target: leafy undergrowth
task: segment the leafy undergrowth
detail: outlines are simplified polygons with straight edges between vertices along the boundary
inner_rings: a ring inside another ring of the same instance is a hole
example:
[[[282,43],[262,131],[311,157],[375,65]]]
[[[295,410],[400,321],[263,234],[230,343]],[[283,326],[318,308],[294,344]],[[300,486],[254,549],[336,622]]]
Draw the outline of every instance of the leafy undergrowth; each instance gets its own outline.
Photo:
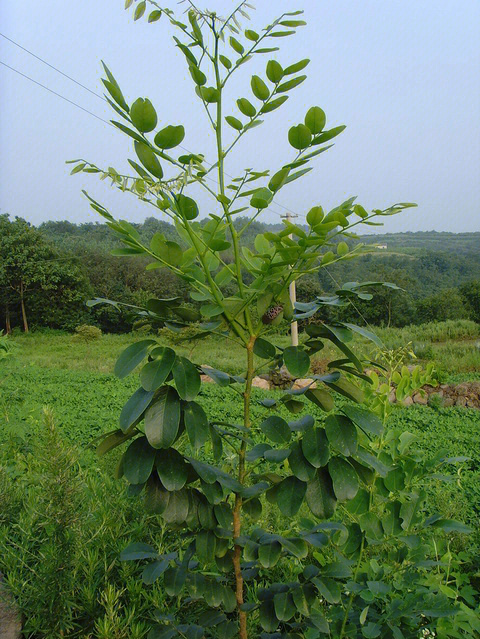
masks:
[[[34,366],[24,367],[17,365],[10,368],[10,373],[3,385],[3,395],[6,400],[9,421],[2,433],[12,431],[27,439],[34,436],[40,424],[43,406],[47,405],[52,408],[59,432],[70,444],[74,444],[79,452],[80,463],[85,467],[94,463],[96,467],[110,470],[120,451],[98,461],[91,446],[93,440],[104,432],[117,428],[118,419],[122,406],[138,385],[134,374],[122,381],[112,375],[81,371],[46,369]],[[450,456],[466,456],[470,459],[463,464],[456,481],[435,490],[440,505],[448,509],[448,517],[466,520],[477,528],[480,511],[480,411],[466,408],[433,408],[423,407],[395,408],[388,427],[411,432],[416,435],[418,448],[432,454],[444,448]],[[211,384],[203,384],[199,399],[212,419],[235,422],[241,415],[241,407],[231,390]],[[252,417],[258,424],[266,409],[254,403]],[[272,391],[254,390],[254,398],[272,397]],[[310,403],[309,410],[316,418],[323,419],[324,413]],[[292,419],[284,407],[281,413],[286,419]]]
[[[94,371],[36,366],[20,360],[5,365],[0,408],[3,413],[0,444],[0,567],[25,616],[25,634],[32,639],[54,636],[77,636],[92,639],[139,639],[146,636],[154,609],[170,610],[173,604],[158,585],[144,586],[139,578],[143,568],[117,560],[126,545],[136,541],[150,543],[160,550],[173,549],[178,540],[166,532],[158,518],[145,513],[142,499],[127,496],[124,482],[112,479],[112,471],[121,453],[121,448],[98,460],[91,445],[97,435],[116,428],[121,407],[138,386],[135,374],[123,380]],[[452,471],[451,481],[429,486],[428,508],[450,518],[468,523],[477,531],[480,513],[480,411],[461,408],[395,407],[389,426],[416,434],[418,447],[428,455],[445,448],[450,456],[467,456],[468,460]],[[235,422],[241,414],[237,396],[227,388],[204,383],[199,399],[212,418]],[[477,532],[473,536],[454,536],[452,549],[469,565],[480,543]],[[266,503],[259,526],[284,534],[288,524]],[[89,368],[89,360],[82,360],[83,346],[77,344],[68,357],[78,360],[78,368]],[[106,345],[116,355],[126,342],[118,337]],[[258,423],[266,410],[255,402],[252,417]],[[255,400],[270,396],[271,392],[254,389]],[[55,353],[72,343],[65,338],[64,345],[51,345]],[[279,580],[292,578],[285,566]],[[321,409],[313,408],[313,415],[323,420]],[[187,618],[191,610],[175,611]],[[473,565],[468,571],[479,570]]]

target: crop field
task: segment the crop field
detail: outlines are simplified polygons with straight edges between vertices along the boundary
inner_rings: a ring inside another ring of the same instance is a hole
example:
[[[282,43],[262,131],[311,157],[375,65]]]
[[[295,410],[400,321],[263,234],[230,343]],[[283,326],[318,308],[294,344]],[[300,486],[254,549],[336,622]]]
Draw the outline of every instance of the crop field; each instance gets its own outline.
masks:
[[[16,336],[13,340],[13,357],[0,363],[0,410],[2,414],[0,440],[0,566],[25,615],[24,636],[35,638],[58,636],[115,639],[147,637],[154,609],[166,609],[175,604],[158,585],[143,585],[140,579],[141,567],[119,561],[119,554],[130,542],[144,542],[169,549],[177,542],[173,533],[167,531],[159,518],[145,513],[141,497],[129,496],[124,483],[112,477],[123,448],[98,459],[93,444],[96,437],[117,427],[120,409],[138,385],[135,373],[122,380],[112,375],[113,364],[120,353],[137,335],[107,335],[86,344],[67,334],[48,332]],[[387,428],[414,434],[416,447],[427,457],[444,449],[449,456],[468,458],[451,470],[450,480],[428,485],[428,508],[447,518],[465,522],[478,531],[469,536],[453,535],[452,547],[470,572],[479,571],[473,558],[480,544],[478,529],[480,514],[480,410],[434,406],[395,407]],[[389,329],[378,332],[388,347],[407,342],[418,345],[420,358],[433,359],[443,380],[480,379],[477,325],[460,326],[426,327],[413,333]],[[235,374],[243,372],[239,352],[219,338],[195,345],[174,346],[200,365],[207,359],[214,366]],[[237,395],[231,389],[204,383],[198,400],[215,419],[235,422],[241,414]],[[266,504],[259,524],[266,529],[289,532],[277,511]],[[254,440],[263,441],[263,435],[255,426],[267,410],[256,401],[253,408]],[[279,392],[254,389],[255,401]],[[296,572],[293,564],[282,568],[281,580]],[[320,422],[325,418],[321,409],[309,410]],[[287,336],[272,337],[279,345],[288,345]],[[181,612],[186,619],[190,613],[188,607]],[[230,460],[225,449],[225,464]],[[301,510],[298,517],[309,515]]]

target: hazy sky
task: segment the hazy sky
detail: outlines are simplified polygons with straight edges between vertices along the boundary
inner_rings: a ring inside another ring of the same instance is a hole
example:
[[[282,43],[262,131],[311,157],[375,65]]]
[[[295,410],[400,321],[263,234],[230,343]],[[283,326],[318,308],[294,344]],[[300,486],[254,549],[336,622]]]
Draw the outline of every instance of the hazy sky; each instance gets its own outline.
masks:
[[[318,203],[329,209],[354,194],[365,207],[382,208],[399,201],[416,201],[420,206],[386,222],[386,231],[416,230],[479,231],[480,169],[480,48],[479,44],[480,4],[478,0],[322,0],[281,1],[257,0],[250,27],[259,31],[282,11],[303,8],[309,25],[298,30],[299,35],[270,41],[281,48],[280,52],[256,57],[238,73],[228,86],[227,114],[238,115],[234,100],[243,96],[252,99],[248,78],[253,72],[263,75],[267,59],[274,57],[285,66],[306,57],[311,58],[306,82],[292,92],[285,106],[266,117],[263,125],[241,139],[234,159],[227,162],[227,173],[238,175],[247,166],[260,170],[279,167],[293,157],[286,137],[289,127],[302,121],[307,108],[316,104],[326,110],[328,126],[348,125],[332,149],[314,160],[315,171],[281,191],[277,202],[302,215]],[[93,90],[102,94],[100,58],[107,62],[130,103],[139,96],[150,98],[158,111],[160,125],[184,124],[187,132],[183,145],[212,159],[213,138],[200,103],[193,92],[182,54],[172,44],[173,29],[165,19],[150,25],[146,19],[133,23],[131,11],[123,11],[123,0],[83,0],[79,2],[24,0],[17,2],[5,0],[0,5],[0,31]],[[0,64],[0,211],[23,217],[35,224],[46,220],[97,221],[81,193],[83,187],[119,217],[138,222],[155,210],[127,194],[122,195],[94,176],[81,174],[70,177],[66,159],[85,158],[105,167],[126,168],[126,157],[135,157],[129,138]],[[0,60],[107,120],[112,117],[110,106],[0,37]],[[199,0],[199,4],[226,15],[237,3],[226,0]],[[284,210],[275,204],[263,216],[264,221],[275,222]],[[208,201],[201,198],[203,213],[209,212]],[[168,4],[181,12],[186,5]]]

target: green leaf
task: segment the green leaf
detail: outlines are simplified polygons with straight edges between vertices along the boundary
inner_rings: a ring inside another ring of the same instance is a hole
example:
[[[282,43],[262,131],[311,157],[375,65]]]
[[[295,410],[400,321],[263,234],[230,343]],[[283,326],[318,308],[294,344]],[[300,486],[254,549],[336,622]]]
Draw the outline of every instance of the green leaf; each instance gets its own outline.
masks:
[[[196,66],[192,64],[189,67],[190,75],[191,73],[192,78],[197,85],[197,86],[201,87],[206,84],[207,79],[204,73]]]
[[[341,415],[329,415],[325,422],[325,429],[327,437],[331,445],[343,455],[348,457],[356,453],[358,444],[356,428],[350,419]]]
[[[125,133],[135,140],[143,144],[144,144],[144,141],[141,136],[131,129],[123,124],[123,123],[112,120],[111,119],[112,124],[123,132]]]
[[[313,429],[309,429],[303,436],[301,441],[303,453],[305,457],[313,467],[318,468],[326,465],[330,456],[330,450],[328,440],[325,433],[325,430],[320,428]]]
[[[244,33],[245,37],[249,40],[255,42],[260,38],[259,34],[252,30],[248,30],[247,28]]]
[[[100,457],[104,455],[127,441],[136,435],[136,431],[130,432],[126,434],[121,431],[122,430],[117,430],[104,438],[96,448],[96,454]]]
[[[274,607],[273,600],[266,600],[261,603],[259,610],[259,622],[261,626],[265,632],[273,633],[277,630],[278,626],[278,621],[276,617]]]
[[[290,346],[284,349],[283,356],[284,362],[289,372],[294,376],[301,379],[308,371],[310,367],[310,358],[304,350],[298,346]]]
[[[291,471],[298,479],[307,482],[313,479],[315,475],[315,468],[308,462],[303,453],[302,448],[299,442],[295,442],[291,447],[291,451],[288,457],[288,461]]]
[[[288,138],[290,145],[294,148],[298,150],[302,150],[308,147],[312,139],[312,135],[309,129],[304,124],[300,124],[290,128],[288,134]]]
[[[180,420],[180,401],[177,393],[174,388],[170,386],[162,387],[160,394],[154,404],[149,407],[145,414],[145,433],[151,445],[155,448],[170,448],[177,436],[179,430]]]
[[[256,115],[256,111],[255,107],[251,104],[249,100],[245,98],[241,98],[237,100],[237,105],[242,114],[246,116],[251,118],[255,116]]]
[[[156,451],[149,444],[146,437],[139,437],[133,441],[127,449],[123,457],[123,467],[124,475],[130,484],[142,484],[147,481],[153,469]]]
[[[306,217],[308,223],[310,227],[314,227],[321,223],[324,217],[324,213],[321,206],[312,207]]]
[[[296,73],[302,70],[309,64],[310,60],[309,59],[305,59],[291,65],[284,69],[284,75],[290,75],[294,73]]]
[[[102,79],[102,82],[109,93],[113,99],[122,109],[128,113],[129,108],[119,87],[116,83],[108,80]]]
[[[218,103],[220,99],[220,92],[216,88],[212,87],[201,87],[200,91],[201,95],[206,102],[210,104],[211,103]]]
[[[363,514],[369,510],[370,504],[370,496],[367,490],[361,488],[357,493],[355,497],[347,503],[345,507],[348,512],[354,515],[358,515]]]
[[[242,507],[244,512],[255,521],[261,517],[262,511],[262,505],[261,501],[257,498],[253,498],[243,503]]]
[[[295,27],[304,26],[308,23],[302,20],[284,20],[279,22],[282,26]]]
[[[164,578],[164,586],[166,593],[170,596],[178,596],[181,592],[185,584],[186,578],[186,570],[179,567],[169,567],[165,573]]]
[[[180,193],[176,198],[178,209],[181,215],[185,217],[188,220],[193,220],[198,216],[199,212],[198,207],[195,201],[191,198]]]
[[[305,117],[305,124],[309,129],[313,135],[321,133],[325,125],[326,121],[326,116],[323,110],[319,107],[311,107],[308,111]]]
[[[129,399],[123,407],[120,415],[119,424],[120,427],[123,432],[127,431],[129,427],[137,421],[153,399],[154,393],[145,391],[143,388],[139,388]]]
[[[382,526],[386,535],[390,536],[394,535],[396,536],[402,534],[403,530],[401,525],[400,514],[401,502],[397,501],[392,501],[385,506],[385,513],[382,518]],[[356,500],[357,498],[347,505],[347,510]],[[357,514],[363,514],[362,512]],[[368,510],[368,508],[364,511]]]
[[[400,466],[389,471],[384,478],[384,484],[387,489],[392,492],[402,491],[405,487],[405,472]]]
[[[334,514],[336,506],[336,498],[333,489],[332,481],[330,476],[326,469],[318,469],[314,478],[307,484],[306,501],[313,515],[321,519],[329,519]]]
[[[327,412],[332,411],[335,405],[333,398],[327,390],[316,388],[318,389],[310,389],[305,393],[305,397],[321,408],[323,410]]]
[[[273,599],[274,603],[275,615],[279,621],[286,622],[290,620],[296,613],[296,609],[292,595],[288,592],[282,592],[275,595]]]
[[[306,591],[304,587],[300,586],[292,590],[292,595],[295,606],[297,610],[300,614],[304,616],[309,617],[311,613],[310,604],[310,598],[306,596]]]
[[[136,6],[134,14],[134,21],[135,21],[141,18],[145,12],[146,6],[146,2],[147,1],[143,0]]]
[[[130,109],[130,117],[134,125],[140,132],[144,133],[152,131],[156,127],[157,121],[157,114],[151,102],[147,99],[138,98],[132,105]]]
[[[224,67],[228,70],[232,67],[232,62],[227,57],[223,55],[219,55],[219,58]]]
[[[146,566],[141,575],[143,583],[147,585],[151,585],[166,571],[169,566],[169,561],[165,559],[153,562]]]
[[[213,368],[204,366],[202,369],[202,373],[206,375],[211,378],[214,382],[220,386],[228,386],[231,382],[230,376],[226,373]]]
[[[140,372],[140,381],[143,388],[147,391],[155,391],[164,383],[171,371],[175,358],[175,352],[173,349],[166,347],[159,347],[159,350],[155,349],[155,358],[144,366]]]
[[[277,93],[281,93],[286,92],[296,87],[302,83],[306,78],[308,76],[304,75],[303,76],[299,76],[281,84],[276,89]]]
[[[165,489],[170,492],[181,490],[187,482],[188,474],[188,467],[184,460],[183,456],[174,449],[170,448],[165,450],[159,450],[156,454],[155,463],[158,475]]]
[[[195,540],[196,548],[196,552],[199,559],[203,564],[209,564],[214,562],[215,558],[216,542],[217,542],[215,534],[209,530],[200,530],[197,534]]]
[[[179,145],[183,140],[185,136],[185,128],[181,125],[176,126],[170,125],[161,130],[156,134],[154,139],[155,143],[159,148],[164,149],[170,149],[175,147]]]
[[[119,559],[122,561],[127,561],[156,558],[158,557],[158,552],[151,546],[144,543],[136,542],[126,547],[120,554]]]
[[[148,17],[148,23],[152,23],[157,21],[161,18],[162,12],[161,10],[155,10],[151,12]]]
[[[188,493],[184,490],[179,491],[170,492],[167,506],[163,513],[163,517],[166,522],[170,524],[175,524],[179,525],[184,523],[188,515],[189,507]]]
[[[345,125],[342,125],[326,131],[315,137],[312,141],[312,145],[317,145],[327,141],[339,135],[346,127]]]
[[[381,540],[383,537],[383,530],[381,522],[379,518],[372,512],[368,512],[359,516],[358,520],[360,526],[362,530],[368,538],[375,540]]]
[[[278,62],[274,60],[270,60],[267,64],[266,71],[267,78],[273,83],[279,83],[283,76],[283,71],[282,67]]]
[[[238,131],[240,131],[243,129],[243,125],[241,121],[236,118],[232,116],[226,116],[225,119],[229,125],[233,128]]]
[[[258,549],[258,559],[261,565],[265,568],[273,568],[277,564],[282,552],[282,548],[281,544],[277,540],[267,544],[262,544]]]
[[[163,170],[160,163],[157,158],[155,154],[148,145],[142,142],[135,141],[134,145],[136,153],[140,161],[147,170],[153,175],[159,179],[162,179],[163,175]]]
[[[231,507],[227,503],[223,502],[214,506],[214,511],[215,517],[220,527],[227,530],[231,529],[233,525],[233,515]]]
[[[270,37],[285,37],[297,33],[293,30],[289,30],[287,31],[283,31],[271,32],[267,35]]]
[[[338,583],[332,579],[328,578],[314,578],[312,581],[318,589],[320,594],[328,603],[332,604],[336,604],[340,602],[341,598],[341,594],[340,587]]]
[[[197,395],[200,390],[201,384],[201,379],[197,369],[187,358],[183,357],[177,356],[174,362],[172,369],[173,376],[176,387],[179,394],[182,399],[188,401],[192,401]]]
[[[151,345],[157,343],[152,339],[147,339],[133,344],[126,348],[122,353],[116,362],[114,369],[114,374],[121,379],[127,376],[130,372],[134,370],[139,363],[145,358]]]
[[[460,533],[469,534],[473,532],[472,528],[460,522],[452,520],[446,519],[438,519],[432,523],[431,527],[440,529],[447,533],[452,532],[456,532]]]
[[[253,352],[254,354],[263,359],[273,359],[276,354],[276,350],[275,346],[263,338],[258,337],[254,343]]]
[[[251,88],[253,93],[256,98],[263,101],[267,100],[270,94],[268,87],[260,77],[256,75],[253,75],[251,81]]]
[[[383,344],[379,337],[372,332],[368,330],[363,327],[348,323],[344,323],[344,326],[355,332],[356,332],[374,343],[379,347],[383,349]]]
[[[86,165],[86,163],[82,163],[74,167],[70,173],[70,175],[73,175],[79,172],[81,172]]]
[[[347,501],[353,499],[357,493],[359,488],[359,483],[357,473],[350,463],[344,459],[339,457],[332,457],[328,464],[328,470],[333,482],[333,489],[338,501]]]
[[[164,489],[156,473],[152,474],[147,482],[145,489],[145,508],[148,513],[160,515],[166,510],[170,497],[170,493]]]
[[[272,100],[266,103],[261,107],[260,112],[261,113],[267,113],[272,111],[280,107],[288,98],[288,96],[279,96],[279,97]]]
[[[293,476],[291,476],[284,479],[278,486],[276,497],[276,502],[282,514],[288,517],[292,517],[296,515],[304,499],[308,484]]]
[[[229,42],[234,51],[241,55],[243,54],[245,50],[243,46],[237,39],[232,36],[229,38]]]
[[[350,419],[365,432],[380,437],[384,429],[382,421],[373,413],[371,411],[349,404],[345,404],[342,408],[342,410],[345,414]]]
[[[203,407],[196,402],[188,402],[183,407],[185,424],[187,435],[192,446],[197,450],[203,446],[207,441],[209,437],[208,419]]]
[[[168,240],[164,242],[156,242],[152,248],[153,252],[164,262],[173,266],[177,266],[182,263],[184,253],[179,245],[175,242]],[[176,313],[180,309],[176,308],[172,310]]]
[[[291,438],[291,432],[287,422],[281,417],[276,415],[272,415],[265,420],[260,424],[260,428],[265,435],[273,442],[281,444],[288,443]]]
[[[273,175],[268,185],[269,190],[275,193],[284,185],[290,171],[290,168],[284,168],[279,171]]]
[[[250,201],[250,205],[254,208],[261,209],[267,208],[273,198],[273,194],[268,188],[264,187],[256,190]],[[242,247],[245,249],[247,247]]]

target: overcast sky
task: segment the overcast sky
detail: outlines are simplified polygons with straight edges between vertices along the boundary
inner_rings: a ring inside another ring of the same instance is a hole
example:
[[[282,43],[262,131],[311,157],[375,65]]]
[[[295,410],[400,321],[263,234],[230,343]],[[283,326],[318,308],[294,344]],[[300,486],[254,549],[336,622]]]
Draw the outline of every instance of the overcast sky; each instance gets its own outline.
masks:
[[[280,192],[277,203],[303,216],[311,206],[320,204],[329,209],[354,194],[366,208],[382,208],[399,201],[416,201],[419,207],[387,221],[385,230],[479,231],[480,167],[480,47],[479,43],[480,3],[476,0],[315,0],[283,1],[257,0],[250,27],[260,32],[280,11],[304,8],[307,24],[293,37],[270,40],[282,50],[265,56],[259,55],[234,76],[229,86],[225,114],[238,115],[234,100],[243,96],[252,99],[248,78],[254,73],[264,75],[266,61],[273,56],[284,66],[309,57],[308,79],[292,92],[285,106],[266,117],[264,124],[244,137],[227,165],[227,173],[238,175],[247,166],[260,170],[278,168],[293,157],[287,139],[288,128],[301,122],[309,106],[319,105],[327,112],[327,126],[348,125],[332,149],[314,160],[315,171]],[[102,93],[100,58],[107,62],[130,104],[138,97],[150,97],[159,115],[159,125],[185,124],[185,147],[213,159],[213,136],[187,73],[183,56],[172,44],[173,29],[165,18],[151,25],[144,19],[134,23],[131,11],[123,11],[123,0],[83,0],[79,2],[25,0],[0,3],[0,32],[98,93]],[[126,168],[126,157],[134,157],[130,138],[0,64],[0,211],[24,217],[35,225],[49,219],[77,222],[98,220],[80,192],[84,187],[118,217],[139,222],[155,210],[113,190],[94,176],[81,174],[70,177],[65,160],[83,157],[103,167]],[[109,106],[0,36],[0,60],[105,119],[113,117]],[[230,0],[199,0],[199,4],[226,15],[237,3]],[[261,218],[275,223],[284,209],[275,203]],[[211,211],[206,199],[200,198],[203,215]],[[186,5],[168,4],[182,13]]]

